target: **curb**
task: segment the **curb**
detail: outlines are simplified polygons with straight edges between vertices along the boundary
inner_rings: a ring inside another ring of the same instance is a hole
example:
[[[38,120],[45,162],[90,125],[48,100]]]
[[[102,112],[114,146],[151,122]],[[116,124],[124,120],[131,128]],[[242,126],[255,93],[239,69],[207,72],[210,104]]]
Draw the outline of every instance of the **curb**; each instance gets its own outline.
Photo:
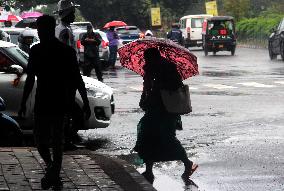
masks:
[[[240,44],[239,44],[236,46],[240,48],[244,48],[259,49],[267,49],[269,48],[265,46],[264,48],[264,46],[254,45]]]
[[[86,150],[79,150],[77,151],[72,151],[64,153],[66,154],[86,154],[90,156],[90,158],[95,160],[99,165],[104,172],[125,191],[156,191],[156,189],[147,181],[145,179],[132,165],[128,163],[124,160],[117,158],[113,156],[98,154],[94,152]]]

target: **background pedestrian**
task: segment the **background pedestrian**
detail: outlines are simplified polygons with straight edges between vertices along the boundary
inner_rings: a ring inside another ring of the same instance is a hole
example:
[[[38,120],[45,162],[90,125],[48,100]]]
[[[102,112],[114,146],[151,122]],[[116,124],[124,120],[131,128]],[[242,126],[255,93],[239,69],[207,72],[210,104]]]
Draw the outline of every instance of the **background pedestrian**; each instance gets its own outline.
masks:
[[[115,68],[115,65],[117,57],[117,53],[119,41],[117,40],[119,39],[118,35],[115,30],[115,27],[110,27],[107,33],[107,37],[109,42],[109,48],[110,52],[109,59],[109,67],[113,69]]]
[[[93,68],[95,69],[96,75],[99,81],[103,81],[101,69],[101,65],[99,55],[99,46],[101,43],[101,36],[97,33],[93,32],[93,27],[89,25],[87,27],[87,33],[84,34],[81,39],[81,43],[84,47],[84,63],[82,66],[83,71],[83,75],[85,75],[89,77]]]
[[[60,0],[58,3],[57,8],[58,8],[57,12],[59,16],[59,24],[60,25],[56,26],[56,32],[55,34],[58,39],[62,42],[74,48],[75,48],[75,45],[74,38],[70,24],[71,23],[75,21],[75,8],[76,6],[70,1],[72,0]]]
[[[182,32],[179,28],[179,24],[178,23],[174,23],[172,24],[172,28],[167,34],[167,39],[169,39],[181,45],[183,45],[183,39]]]
[[[74,22],[75,20],[75,9],[76,5],[70,0],[60,0],[57,5],[57,11],[60,20],[58,25],[56,27],[55,34],[58,39],[65,44],[75,49],[75,44],[74,37],[70,23]],[[77,132],[76,126],[72,126],[71,124],[71,120],[72,114],[70,114],[69,119],[67,124],[66,122],[65,135],[65,150],[74,150],[78,147],[73,143],[76,142],[80,141],[80,138]],[[82,92],[84,90],[82,90],[78,92]]]

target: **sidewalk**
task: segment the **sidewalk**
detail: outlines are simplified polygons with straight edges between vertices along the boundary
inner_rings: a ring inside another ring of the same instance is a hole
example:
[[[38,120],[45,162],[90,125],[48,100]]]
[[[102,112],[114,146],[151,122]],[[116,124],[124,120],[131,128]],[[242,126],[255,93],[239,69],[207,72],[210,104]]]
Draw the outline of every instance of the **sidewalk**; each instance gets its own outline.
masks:
[[[63,168],[61,172],[61,176],[63,181],[63,190],[74,191],[72,190],[97,191],[120,191],[124,190],[128,191],[149,191],[153,191],[155,190],[133,167],[122,160],[107,156],[99,155],[93,152],[86,150],[79,150],[75,151],[64,153],[63,164]],[[41,190],[41,186],[40,181],[44,174],[44,163],[39,154],[35,148],[1,148],[0,149],[0,191],[7,190],[27,191],[34,190]]]

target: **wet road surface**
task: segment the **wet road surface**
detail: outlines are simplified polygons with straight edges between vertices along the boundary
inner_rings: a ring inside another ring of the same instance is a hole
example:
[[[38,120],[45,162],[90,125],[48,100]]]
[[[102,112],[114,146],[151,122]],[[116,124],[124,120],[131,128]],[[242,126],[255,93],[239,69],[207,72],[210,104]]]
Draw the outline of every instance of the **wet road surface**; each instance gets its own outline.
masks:
[[[254,49],[238,48],[234,57],[230,56],[229,52],[219,52],[216,56],[210,55],[205,57],[203,52],[199,50],[191,50],[197,56],[200,70],[200,75],[184,81],[185,85],[189,83],[193,110],[191,114],[182,116],[183,130],[177,132],[177,136],[185,148],[190,159],[199,164],[198,170],[191,178],[194,184],[185,187],[180,178],[183,171],[183,166],[181,162],[175,161],[155,164],[155,171],[156,179],[154,186],[159,190],[188,190],[225,191],[229,190],[264,191],[271,190],[276,191],[284,190],[284,108],[284,62],[279,59],[270,62],[267,49]],[[111,124],[108,128],[79,132],[87,140],[89,148],[94,149],[105,154],[116,155],[136,165],[138,170],[142,172],[144,167],[137,158],[136,154],[131,152],[136,140],[136,126],[143,113],[138,105],[142,88],[142,77],[124,68],[118,67],[118,69],[104,72],[105,83],[111,86],[114,90],[116,111],[111,120]]]

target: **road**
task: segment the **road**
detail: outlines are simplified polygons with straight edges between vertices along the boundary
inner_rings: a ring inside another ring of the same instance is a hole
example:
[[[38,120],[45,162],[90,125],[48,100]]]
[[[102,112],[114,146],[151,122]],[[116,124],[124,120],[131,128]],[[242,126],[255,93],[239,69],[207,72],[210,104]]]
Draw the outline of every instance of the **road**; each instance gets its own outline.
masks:
[[[268,55],[268,51],[264,49],[237,48],[235,56],[230,56],[229,52],[219,52],[216,56],[210,55],[205,57],[201,50],[191,50],[197,56],[200,70],[200,75],[184,81],[185,85],[189,83],[193,110],[191,114],[182,116],[184,130],[177,132],[177,136],[185,148],[190,159],[199,164],[197,172],[192,177],[192,181],[197,185],[183,186],[180,176],[183,170],[183,164],[178,161],[159,163],[155,165],[156,180],[154,186],[159,190],[198,190],[215,191],[242,190],[251,191],[284,190],[284,127],[284,62],[279,59],[270,62]],[[109,128],[80,132],[87,142],[90,149],[95,149],[99,152],[117,156],[135,164],[138,170],[142,171],[144,166],[138,164],[137,155],[131,152],[136,140],[136,126],[143,113],[138,105],[142,87],[142,78],[134,73],[123,68],[115,70],[104,72],[105,83],[111,86],[114,90],[116,106],[116,111],[111,120]]]

